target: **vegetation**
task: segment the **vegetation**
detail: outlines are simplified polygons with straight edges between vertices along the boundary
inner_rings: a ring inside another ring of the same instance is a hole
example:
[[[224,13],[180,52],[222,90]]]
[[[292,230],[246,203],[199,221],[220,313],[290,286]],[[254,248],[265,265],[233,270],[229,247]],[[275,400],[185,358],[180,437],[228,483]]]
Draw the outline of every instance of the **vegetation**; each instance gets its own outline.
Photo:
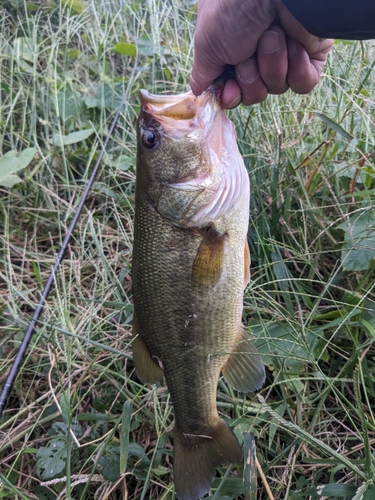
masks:
[[[72,240],[0,424],[0,499],[174,499],[171,469],[173,413],[165,386],[143,386],[137,379],[131,357],[131,263],[136,142],[134,125],[139,108],[138,91],[143,87],[155,93],[186,91],[191,63],[196,6],[190,0],[28,0],[3,0],[0,5],[0,255],[1,297],[0,380],[3,384],[34,308],[51,271],[54,259],[110,126],[112,116],[124,96],[125,103],[93,189]],[[375,231],[374,76],[375,48],[374,43],[337,42],[320,86],[309,96],[273,96],[261,105],[231,111],[251,181],[252,190],[249,238],[252,257],[252,280],[245,294],[244,323],[252,330],[267,367],[267,383],[258,395],[237,394],[220,379],[218,395],[218,409],[244,443],[246,462],[218,469],[211,499],[226,500],[237,498],[291,500],[340,499],[370,500],[374,498],[375,397],[373,384],[375,373]]]

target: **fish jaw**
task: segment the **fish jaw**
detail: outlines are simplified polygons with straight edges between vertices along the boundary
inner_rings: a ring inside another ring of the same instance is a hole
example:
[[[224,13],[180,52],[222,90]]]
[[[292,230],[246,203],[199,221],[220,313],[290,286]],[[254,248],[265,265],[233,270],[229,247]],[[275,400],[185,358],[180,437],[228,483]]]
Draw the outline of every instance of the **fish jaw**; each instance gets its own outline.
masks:
[[[211,92],[207,92],[198,97],[194,96],[192,92],[185,93],[173,96],[154,95],[143,89],[140,91],[141,103],[143,112],[152,116],[162,126],[164,134],[172,139],[178,140],[186,134],[193,132],[195,130],[204,128],[206,123],[212,119],[213,109],[217,112],[220,108],[214,96]],[[210,100],[211,106],[206,106]],[[206,112],[208,108],[212,113]]]
[[[228,119],[217,98],[215,91],[208,91],[197,97],[190,92],[176,96],[156,96],[141,90],[142,109],[139,134],[140,138],[147,128],[157,131],[160,137],[160,145],[156,151],[143,156],[148,174],[147,183],[149,187],[149,194],[157,211],[164,217],[180,227],[203,227],[217,220],[244,197],[249,197],[249,179],[236,143],[236,135],[233,123]],[[169,168],[169,161],[173,157],[175,167]]]

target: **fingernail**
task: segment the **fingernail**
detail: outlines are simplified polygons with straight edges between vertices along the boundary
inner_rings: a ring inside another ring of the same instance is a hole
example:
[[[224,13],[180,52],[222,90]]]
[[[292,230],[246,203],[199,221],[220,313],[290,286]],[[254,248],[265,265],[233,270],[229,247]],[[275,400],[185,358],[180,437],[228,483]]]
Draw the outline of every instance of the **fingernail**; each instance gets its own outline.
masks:
[[[280,37],[279,33],[271,30],[268,30],[261,36],[260,41],[260,47],[261,51],[267,54],[270,54],[276,52],[280,47]]]
[[[232,109],[236,107],[241,103],[242,97],[241,95],[240,95],[235,98],[228,104],[227,109]]]
[[[288,42],[288,59],[291,59],[296,55],[297,51],[297,45],[295,40],[294,39],[290,39]]]
[[[237,69],[237,76],[245,83],[252,83],[258,76],[259,75],[256,61],[252,59],[249,59],[245,61],[241,63],[240,63]]]

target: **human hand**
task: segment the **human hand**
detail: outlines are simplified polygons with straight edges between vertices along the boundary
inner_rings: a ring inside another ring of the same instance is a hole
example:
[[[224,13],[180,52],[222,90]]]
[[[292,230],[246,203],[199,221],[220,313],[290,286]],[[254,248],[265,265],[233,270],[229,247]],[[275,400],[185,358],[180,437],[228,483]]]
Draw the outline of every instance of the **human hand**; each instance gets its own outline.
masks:
[[[195,53],[190,85],[195,95],[199,95],[217,78],[222,74],[227,65],[235,65],[235,77],[226,81],[221,96],[222,108],[234,108],[239,104],[250,105],[263,101],[269,94],[282,94],[290,88],[295,92],[302,94],[310,92],[318,82],[325,65],[328,53],[334,41],[330,39],[320,39],[308,33],[279,0],[198,0],[198,16],[195,37]]]

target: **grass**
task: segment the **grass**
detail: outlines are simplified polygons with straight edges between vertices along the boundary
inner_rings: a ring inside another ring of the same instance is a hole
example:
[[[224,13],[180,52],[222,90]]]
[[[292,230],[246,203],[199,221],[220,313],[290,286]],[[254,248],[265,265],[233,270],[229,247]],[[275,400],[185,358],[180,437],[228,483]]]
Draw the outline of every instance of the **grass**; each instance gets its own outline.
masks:
[[[139,107],[138,90],[143,87],[153,92],[179,92],[186,89],[191,65],[195,14],[194,2],[157,0],[45,2],[8,0],[0,6],[0,149],[1,301],[0,382],[4,381],[63,238],[109,128],[112,115],[125,94],[125,106],[95,184],[70,245],[0,425],[0,499],[174,499],[171,470],[173,413],[165,386],[142,386],[135,376],[130,346],[132,312],[131,263],[136,144],[134,126]],[[374,416],[375,258],[374,61],[374,43],[337,42],[319,87],[309,96],[286,95],[269,98],[264,104],[231,111],[251,181],[252,191],[249,237],[252,257],[252,280],[245,294],[244,323],[252,330],[267,367],[267,383],[258,396],[237,394],[220,379],[217,407],[250,452],[252,467],[240,465],[219,468],[212,493],[214,500],[238,498],[291,500],[340,499],[373,499],[375,424]],[[20,168],[4,177],[5,170],[14,166],[16,151]]]

